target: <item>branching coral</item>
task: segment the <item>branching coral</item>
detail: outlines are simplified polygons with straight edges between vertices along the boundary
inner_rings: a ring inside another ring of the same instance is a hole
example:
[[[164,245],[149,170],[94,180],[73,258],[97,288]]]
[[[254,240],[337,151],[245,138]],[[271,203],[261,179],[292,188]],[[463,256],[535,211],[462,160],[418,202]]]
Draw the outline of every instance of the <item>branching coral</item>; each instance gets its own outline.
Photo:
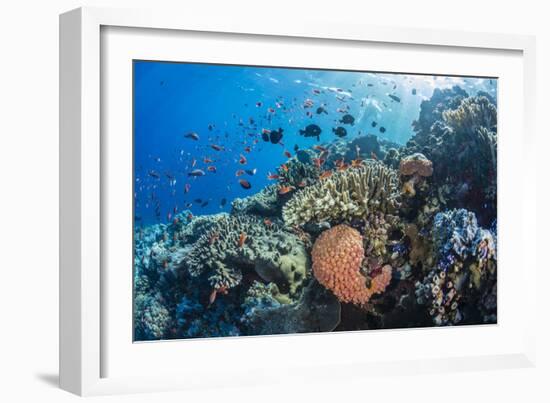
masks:
[[[399,190],[397,173],[381,163],[372,160],[357,168],[351,168],[344,171],[337,172],[327,179],[319,181],[313,185],[299,191],[283,206],[283,219],[287,225],[303,225],[311,221],[331,221],[336,222],[349,221],[355,217],[362,217],[372,212],[379,211],[392,213],[398,205]]]
[[[306,277],[309,264],[308,257],[304,246],[297,237],[283,230],[274,223],[267,223],[253,216],[239,215],[224,215],[209,231],[203,234],[192,246],[182,263],[188,270],[191,276],[195,277],[206,275],[210,284],[214,290],[227,290],[239,284],[242,279],[242,270],[253,269],[267,281],[283,282],[291,294],[296,293]]]
[[[382,293],[391,280],[391,267],[387,264],[371,277],[367,277],[361,273],[362,264],[364,257],[363,239],[358,231],[346,225],[339,225],[322,233],[315,243],[312,251],[313,273],[317,280],[324,286],[333,292],[340,301],[353,303],[357,305],[365,305],[375,293]]]

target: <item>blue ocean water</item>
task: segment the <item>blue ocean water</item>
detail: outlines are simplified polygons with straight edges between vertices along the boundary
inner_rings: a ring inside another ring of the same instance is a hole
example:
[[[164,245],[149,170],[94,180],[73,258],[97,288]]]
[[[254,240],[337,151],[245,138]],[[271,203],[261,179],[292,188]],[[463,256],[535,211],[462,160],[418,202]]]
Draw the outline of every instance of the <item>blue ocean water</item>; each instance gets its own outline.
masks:
[[[448,88],[458,85],[472,95],[482,90],[496,98],[496,85],[491,79],[379,73],[181,63],[149,61],[134,61],[134,198],[136,226],[169,221],[176,212],[188,209],[194,215],[211,214],[230,210],[232,200],[254,194],[270,183],[268,176],[298,150],[338,140],[332,129],[344,125],[338,121],[348,113],[355,118],[354,125],[345,125],[348,140],[360,135],[373,134],[398,144],[405,144],[413,134],[411,123],[418,117],[421,102],[431,97],[435,88]],[[277,145],[262,140],[262,131],[273,131],[283,128],[283,137]],[[300,136],[299,130],[316,123],[321,129],[320,138]],[[200,169],[205,174],[200,176],[188,176],[191,171]],[[242,187],[239,180],[246,180],[251,188]],[[319,106],[324,110],[317,114]]]

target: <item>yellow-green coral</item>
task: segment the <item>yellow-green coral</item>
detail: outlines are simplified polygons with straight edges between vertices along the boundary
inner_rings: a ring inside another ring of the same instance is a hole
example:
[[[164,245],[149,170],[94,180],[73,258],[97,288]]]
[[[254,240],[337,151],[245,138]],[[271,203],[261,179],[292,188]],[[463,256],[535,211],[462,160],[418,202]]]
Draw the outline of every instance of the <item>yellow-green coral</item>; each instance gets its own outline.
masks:
[[[380,211],[386,213],[392,213],[398,205],[398,176],[396,171],[377,161],[368,161],[362,166],[337,172],[330,177],[304,189],[296,193],[293,197],[283,208],[283,218],[286,225],[302,225],[312,221],[348,221],[357,217],[364,217],[371,212]]]

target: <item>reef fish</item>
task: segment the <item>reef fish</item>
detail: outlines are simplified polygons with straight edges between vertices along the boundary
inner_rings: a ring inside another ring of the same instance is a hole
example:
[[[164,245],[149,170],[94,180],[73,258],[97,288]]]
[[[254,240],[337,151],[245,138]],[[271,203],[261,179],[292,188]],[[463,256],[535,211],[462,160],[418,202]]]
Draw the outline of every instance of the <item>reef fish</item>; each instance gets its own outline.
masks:
[[[256,168],[252,169],[248,169],[244,171],[248,174],[248,175],[253,176],[256,174],[257,170]]]
[[[272,144],[278,144],[281,140],[283,136],[283,129],[281,128],[277,129],[279,130],[274,130],[270,131],[269,135],[269,139]]]
[[[397,102],[399,102],[402,100],[399,97],[392,94],[388,94],[389,97],[393,100]]]
[[[206,175],[205,174],[205,172],[203,170],[199,169],[195,169],[188,173],[188,176],[192,176],[197,177]]]
[[[184,137],[190,139],[195,140],[195,141],[199,140],[199,135],[195,132],[190,132],[186,134],[185,133]]]
[[[385,133],[386,131],[385,127],[381,126],[379,129],[379,130],[381,133]]]
[[[318,125],[314,124],[309,124],[305,129],[301,129],[299,130],[299,134],[305,137],[316,137],[319,142],[320,139],[321,129]]]
[[[413,94],[411,95],[416,95],[417,93],[417,91],[414,87],[411,92]]]
[[[210,147],[216,151],[223,151],[224,149],[224,147],[219,145],[213,144],[211,144]]]
[[[373,126],[373,128],[377,126],[377,122],[376,121],[372,121],[371,126],[372,128]]]
[[[348,114],[345,114],[339,121],[340,123],[353,125],[355,120],[355,119],[352,115]]]
[[[347,132],[345,128],[341,126],[340,126],[336,128],[331,129],[336,136],[341,137],[345,137],[347,134]]]
[[[240,179],[239,182],[242,188],[246,189],[250,189],[251,187],[251,183],[244,179]]]
[[[328,114],[327,110],[323,107],[321,106],[317,108],[316,111],[317,114],[322,114],[320,113]]]

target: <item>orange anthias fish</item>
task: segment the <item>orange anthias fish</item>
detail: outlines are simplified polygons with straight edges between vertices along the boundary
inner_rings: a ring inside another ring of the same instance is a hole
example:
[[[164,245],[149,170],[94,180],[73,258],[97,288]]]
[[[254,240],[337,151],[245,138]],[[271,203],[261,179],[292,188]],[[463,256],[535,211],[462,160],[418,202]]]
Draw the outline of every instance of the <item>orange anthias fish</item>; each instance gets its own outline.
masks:
[[[185,184],[184,191],[184,193],[188,193],[190,191],[191,185],[189,184]]]
[[[224,147],[219,145],[213,144],[211,144],[210,147],[216,151],[223,151],[224,149]]]
[[[354,167],[359,167],[361,166],[363,162],[362,159],[355,159],[351,161],[351,166]]]
[[[319,145],[314,145],[312,148],[315,150],[323,152],[327,151],[327,149],[326,148]]]
[[[240,179],[239,182],[240,185],[245,189],[250,189],[251,187],[250,181],[249,183],[248,181],[244,179]]]
[[[298,183],[297,186],[301,188],[305,187],[306,186],[306,182],[304,181],[302,181]]]
[[[284,172],[288,172],[289,169],[287,165],[285,164],[283,164],[282,163],[281,168]]]
[[[252,152],[251,151],[251,147],[249,146],[248,146],[244,148],[244,151],[248,153]]]
[[[280,178],[280,176],[276,174],[268,173],[267,179],[272,180],[276,180]]]
[[[281,195],[283,195],[295,189],[294,188],[293,186],[281,186],[279,189],[278,193]]]
[[[267,227],[271,227],[272,225],[272,221],[270,219],[266,218],[264,219],[264,223]]]
[[[287,158],[291,158],[292,157],[291,153],[287,150],[286,151],[285,149],[284,154]]]
[[[207,171],[211,172],[216,173],[217,170],[215,166],[208,166],[207,169]]]
[[[207,157],[204,157],[203,160],[204,163],[207,164],[212,163],[213,161],[213,160]]]
[[[318,168],[319,168],[324,164],[325,160],[321,158],[315,158],[313,159],[314,165]]]
[[[238,247],[241,248],[242,248],[246,241],[247,237],[246,233],[242,232],[241,233],[238,240]]]
[[[320,181],[321,180],[328,178],[332,175],[332,171],[324,171],[319,177]]]
[[[235,176],[237,177],[241,176],[245,174],[245,171],[241,169],[240,169],[235,172]]]
[[[242,165],[246,164],[247,163],[247,159],[241,154],[240,155],[239,163]]]

